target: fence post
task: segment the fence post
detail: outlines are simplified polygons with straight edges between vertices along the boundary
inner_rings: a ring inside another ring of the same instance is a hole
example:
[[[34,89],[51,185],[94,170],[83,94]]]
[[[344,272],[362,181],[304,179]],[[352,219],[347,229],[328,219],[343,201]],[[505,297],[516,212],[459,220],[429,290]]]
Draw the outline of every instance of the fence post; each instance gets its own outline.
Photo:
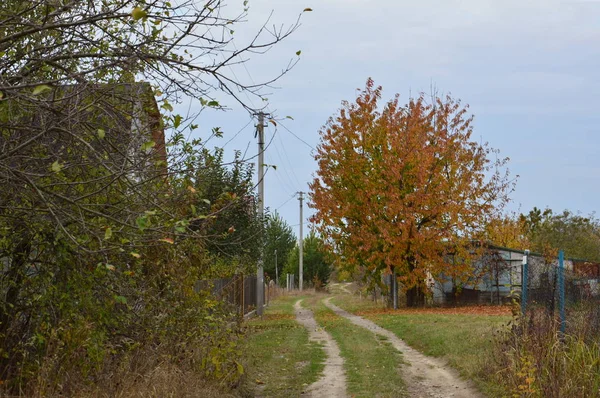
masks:
[[[393,300],[393,306],[394,310],[398,310],[398,287],[395,266],[392,273],[392,280]]]
[[[559,271],[558,275],[559,291],[559,303],[560,325],[560,331],[564,336],[566,329],[565,302],[565,292],[564,269],[564,251],[560,249],[559,254]]]
[[[527,307],[528,282],[529,270],[528,258],[530,251],[525,249],[524,253],[522,265],[522,275],[521,282],[522,286],[521,293],[521,311],[523,315],[525,315]]]
[[[245,314],[245,275],[242,274],[241,281],[241,312],[242,318]]]

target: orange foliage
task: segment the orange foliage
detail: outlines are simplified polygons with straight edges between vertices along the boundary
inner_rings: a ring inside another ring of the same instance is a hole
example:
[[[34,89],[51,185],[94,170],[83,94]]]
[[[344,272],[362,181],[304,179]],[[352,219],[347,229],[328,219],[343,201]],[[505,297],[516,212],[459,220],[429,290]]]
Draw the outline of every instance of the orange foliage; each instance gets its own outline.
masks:
[[[394,268],[405,288],[422,286],[429,271],[434,276],[444,272],[447,276],[460,277],[471,272],[472,239],[481,239],[486,220],[498,213],[507,201],[507,195],[513,186],[504,167],[508,159],[491,160],[487,157],[497,157],[496,150],[472,140],[472,117],[466,115],[466,107],[450,97],[436,98],[429,104],[423,95],[409,100],[408,105],[400,106],[397,95],[379,112],[377,103],[381,96],[381,87],[376,87],[370,78],[354,104],[343,101],[341,111],[320,130],[321,140],[315,158],[318,163],[317,176],[311,184],[310,204],[316,211],[312,219],[343,263],[366,267],[371,272],[386,272]],[[448,254],[454,254],[452,261],[448,261]]]
[[[487,224],[485,230],[485,238],[492,244],[508,248],[523,250],[529,247],[530,243],[527,236],[526,219],[513,214],[509,215],[510,216],[492,218]]]

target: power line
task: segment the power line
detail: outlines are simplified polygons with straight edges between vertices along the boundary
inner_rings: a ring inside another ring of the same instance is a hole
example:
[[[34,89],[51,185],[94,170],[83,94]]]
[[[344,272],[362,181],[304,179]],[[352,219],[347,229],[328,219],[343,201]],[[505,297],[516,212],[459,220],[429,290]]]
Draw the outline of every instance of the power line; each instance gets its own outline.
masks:
[[[296,183],[299,187],[301,184],[299,179],[296,174],[287,154],[285,151],[285,147],[282,142],[280,137],[278,137],[279,141],[280,141],[283,148],[283,152],[291,171]],[[242,62],[242,65],[251,81],[253,85],[256,85],[255,81],[252,76],[247,67],[245,62]],[[288,173],[285,166],[284,171],[288,178],[289,182],[293,184],[293,182]],[[279,158],[282,162],[282,157],[275,143],[275,149]],[[235,50],[238,51],[234,41],[232,41]],[[269,108],[269,103],[266,106],[267,111],[271,112]],[[291,133],[296,135],[290,131],[286,126],[282,126]],[[295,136],[299,139],[301,138]],[[305,141],[304,143],[308,145]]]
[[[227,145],[233,140],[245,129],[250,125],[253,120],[252,116],[247,123],[237,132],[222,146],[223,148]]]
[[[279,210],[281,208],[293,199],[296,195],[296,193],[295,193],[293,194],[292,194],[290,198],[288,198],[285,202],[275,209],[273,210],[275,211]]]
[[[290,168],[291,173],[299,187],[303,185],[296,174],[293,166],[289,158],[289,157],[285,151],[285,147],[281,138],[281,133],[277,138],[282,147],[282,151],[287,162]],[[278,147],[277,143],[275,143],[274,147],[279,157],[281,157]]]
[[[287,178],[287,182],[285,182],[279,177],[279,173],[275,173],[278,180],[284,185],[288,185],[288,182],[294,186],[294,180],[298,187],[302,187],[302,184],[297,176],[289,158],[285,150],[281,137],[277,137],[282,146],[282,151],[284,155],[282,158],[276,142],[274,146],[278,159],[283,163],[283,157],[286,159],[287,163],[294,178],[292,179],[285,166],[283,168],[285,174]],[[256,85],[255,81],[247,67],[246,62],[242,61],[241,63],[253,85]],[[285,130],[289,132],[302,142],[313,150],[315,149],[312,146],[292,132],[292,131],[282,124]],[[238,51],[234,40],[231,41],[236,52]],[[269,105],[267,102],[266,110],[270,112]],[[250,102],[254,106],[251,100],[246,93],[245,93]],[[277,132],[277,128],[274,133],[274,137]],[[235,72],[230,68],[233,73],[235,77]],[[280,122],[277,123],[281,124]]]
[[[304,225],[312,224],[311,223],[310,221],[306,221],[306,222],[301,223]],[[295,224],[289,226],[291,227],[295,227],[300,225],[300,223]]]
[[[303,186],[300,180],[296,174],[294,168],[291,163],[285,151],[285,147],[282,142],[281,137],[277,137],[281,143],[284,156],[289,166],[291,172],[295,180],[295,182],[299,187]],[[245,62],[241,62],[243,67],[245,70],[253,85],[256,85],[255,81],[252,76]],[[315,150],[312,146],[292,132],[286,126],[282,124],[283,127],[301,141],[312,149]],[[284,172],[289,182],[293,185],[294,183],[292,179],[287,171],[287,167],[283,167]],[[278,157],[283,164],[283,160],[276,143],[274,147],[276,151]],[[235,50],[237,51],[237,47],[234,40],[231,40]],[[271,112],[269,108],[268,102],[266,106],[267,111]],[[277,175],[279,173],[274,173]]]
[[[249,101],[251,105],[255,110],[257,108],[248,94],[246,89],[242,88],[242,90],[244,94]],[[241,81],[237,76],[230,63],[227,63],[227,66],[232,73],[236,81],[241,82]],[[236,54],[238,52],[237,48],[233,39],[232,38],[230,42],[233,44]],[[223,52],[220,52],[224,62],[227,62],[227,59],[225,57]],[[245,65],[245,61],[243,59],[240,61],[243,65],[247,72],[247,69]],[[215,40],[213,35],[212,34],[209,29],[208,33],[210,34],[212,40]],[[254,81],[253,84],[255,84]]]
[[[288,181],[285,181],[285,180],[281,178],[279,173],[275,172],[274,174],[280,183],[285,186],[286,190],[289,190],[293,191],[294,190],[293,186],[293,182],[291,185],[291,178],[290,180],[288,175]],[[271,158],[267,153],[266,156],[270,163],[271,162],[272,162]],[[287,173],[284,167],[284,173]]]
[[[279,181],[284,185],[286,185],[288,190],[295,191],[294,186],[295,184],[289,174],[286,167],[282,167],[287,181],[282,180],[280,177],[280,173],[276,172],[274,173]],[[275,137],[279,138],[278,131],[277,127],[273,133],[272,140],[275,145],[274,146],[276,154],[279,159],[279,167],[281,168],[283,161],[279,152],[277,148],[277,144],[275,140]],[[270,162],[274,163],[271,156],[268,154],[266,155]]]
[[[280,125],[291,134],[296,138],[314,151],[316,151],[316,149],[311,145],[297,135],[288,128],[283,124],[282,124],[280,120],[278,123]]]
[[[281,166],[283,166],[283,170],[285,175],[286,175],[292,186],[300,187],[302,185],[297,177],[294,172],[293,167],[285,151],[283,152],[284,156],[282,156],[278,148],[276,140],[273,147],[278,158]],[[291,172],[294,177],[294,180],[288,172],[288,166],[289,166]],[[283,160],[285,156],[285,158],[287,165],[285,165]],[[276,138],[280,139],[280,135]],[[291,189],[294,190],[296,189]]]

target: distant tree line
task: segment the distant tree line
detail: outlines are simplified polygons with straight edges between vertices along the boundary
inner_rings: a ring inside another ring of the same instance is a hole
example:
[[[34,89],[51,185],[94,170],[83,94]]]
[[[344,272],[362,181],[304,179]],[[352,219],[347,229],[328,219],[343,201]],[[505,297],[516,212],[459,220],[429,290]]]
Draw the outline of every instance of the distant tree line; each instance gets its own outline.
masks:
[[[502,246],[518,249],[528,249],[534,252],[543,253],[550,248],[565,251],[565,255],[569,257],[592,261],[600,261],[600,221],[596,218],[595,214],[585,215],[568,210],[556,212],[548,208],[543,210],[535,207],[530,212],[517,214],[513,213],[491,221],[487,228],[488,233],[487,238],[490,242]]]

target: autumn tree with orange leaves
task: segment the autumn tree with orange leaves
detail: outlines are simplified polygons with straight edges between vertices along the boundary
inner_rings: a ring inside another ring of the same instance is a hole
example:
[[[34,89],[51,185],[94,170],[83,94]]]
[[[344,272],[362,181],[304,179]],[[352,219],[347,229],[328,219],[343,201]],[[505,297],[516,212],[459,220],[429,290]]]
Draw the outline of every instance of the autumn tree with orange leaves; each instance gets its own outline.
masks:
[[[429,100],[423,95],[409,100],[408,104],[400,106],[398,94],[379,111],[378,105],[382,89],[370,79],[354,103],[344,101],[338,114],[330,119],[320,132],[321,138],[315,157],[318,163],[317,175],[311,184],[310,204],[316,211],[312,219],[338,257],[338,263],[366,268],[371,276],[392,272],[396,274],[406,293],[408,307],[424,303],[425,281],[428,274],[436,276],[442,273],[454,279],[467,277],[472,270],[470,259],[474,252],[471,240],[481,238],[488,220],[498,215],[506,203],[513,184],[506,166],[508,159],[498,157],[498,151],[473,140],[472,116],[467,115],[467,107],[449,96]]]
[[[499,246],[523,250],[529,248],[531,244],[529,235],[527,229],[527,220],[525,216],[512,213],[491,218],[488,222],[485,228],[485,234],[484,239],[490,243]]]

